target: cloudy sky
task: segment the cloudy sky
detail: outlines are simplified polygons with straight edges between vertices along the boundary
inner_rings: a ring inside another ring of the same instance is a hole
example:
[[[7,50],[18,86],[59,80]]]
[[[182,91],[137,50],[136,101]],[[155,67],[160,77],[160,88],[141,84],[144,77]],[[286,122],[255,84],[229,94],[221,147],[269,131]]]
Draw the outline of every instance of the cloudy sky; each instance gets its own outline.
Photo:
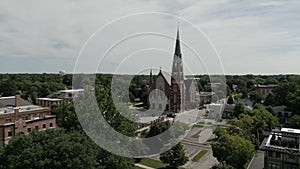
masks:
[[[127,73],[135,73],[149,67],[169,69],[174,47],[174,39],[169,38],[176,35],[176,20],[170,16],[178,16],[180,24],[180,37],[187,43],[183,46],[182,53],[186,63],[185,70],[191,68],[193,73],[220,72],[215,70],[207,71],[210,64],[216,63],[217,67],[221,66],[225,74],[271,74],[300,73],[300,1],[296,0],[246,0],[130,0],[91,0],[87,1],[79,0],[30,0],[24,1],[0,0],[0,72],[4,73],[15,72],[56,72],[63,70],[72,73],[74,69],[79,53],[83,54],[79,62],[90,61],[80,67],[79,71],[94,71],[89,69],[89,64],[97,63],[97,72],[116,72],[115,67]],[[143,36],[134,41],[128,40],[111,51],[104,62],[100,62],[99,53],[103,53],[119,40],[127,36],[120,29],[133,33],[144,32],[157,32]],[[126,20],[124,16],[131,16],[142,12],[161,12],[165,14],[152,18],[144,15]],[[218,56],[205,51],[197,51],[196,44],[200,44],[205,48],[214,48],[220,57],[209,60],[209,58]],[[192,56],[192,49],[196,50],[201,61],[196,64]],[[113,26],[108,25],[120,17],[124,20]],[[201,33],[195,33],[191,25],[195,26]],[[83,59],[84,54],[91,57]],[[164,38],[157,38],[157,34]],[[132,67],[139,67],[133,71]],[[98,30],[105,27],[104,31]],[[150,62],[156,59],[156,63]],[[146,59],[148,64],[144,63]]]

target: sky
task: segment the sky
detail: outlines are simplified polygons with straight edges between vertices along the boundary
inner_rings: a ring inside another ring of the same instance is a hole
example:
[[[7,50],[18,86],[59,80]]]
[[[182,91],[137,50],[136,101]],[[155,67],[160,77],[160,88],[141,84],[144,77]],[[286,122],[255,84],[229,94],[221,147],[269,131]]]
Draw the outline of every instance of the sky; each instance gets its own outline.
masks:
[[[146,73],[150,67],[157,71],[161,68],[168,71],[171,69],[177,25],[179,24],[180,34],[182,41],[182,52],[185,72],[193,74],[219,73],[230,74],[299,74],[300,52],[300,1],[296,0],[208,0],[111,0],[107,1],[101,0],[53,0],[49,1],[39,0],[16,1],[12,0],[0,0],[0,73],[43,73],[52,72],[56,73],[60,70],[64,70],[69,73],[78,72],[91,72]],[[113,45],[113,49],[104,58],[103,56]],[[125,40],[115,46],[114,45],[125,37]]]

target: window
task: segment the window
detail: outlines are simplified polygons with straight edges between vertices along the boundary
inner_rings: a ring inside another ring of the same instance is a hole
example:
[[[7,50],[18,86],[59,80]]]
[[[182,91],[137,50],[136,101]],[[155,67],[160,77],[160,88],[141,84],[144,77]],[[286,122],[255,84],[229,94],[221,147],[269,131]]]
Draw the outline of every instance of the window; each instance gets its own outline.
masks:
[[[295,155],[289,154],[289,159],[295,159]]]
[[[12,119],[11,118],[7,118],[6,120],[5,118],[5,123],[11,123],[12,121]]]
[[[8,137],[12,137],[13,135],[12,131],[8,131]]]
[[[37,129],[39,129],[38,125],[34,127],[36,128],[35,129],[39,130]]]
[[[31,128],[28,128],[27,131],[29,134],[31,132]]]
[[[280,158],[281,157],[279,152],[268,151],[268,157],[275,158]]]
[[[296,169],[296,167],[292,166],[287,166],[287,169]]]
[[[28,115],[24,115],[26,116],[22,116],[23,121],[24,120],[28,120]]]
[[[268,163],[268,169],[280,169],[280,166],[277,164],[272,163]]]
[[[35,114],[33,118],[35,121],[35,119],[39,119],[40,118],[40,114]]]
[[[43,124],[43,128],[46,128],[46,124]]]
[[[50,127],[53,127],[53,123],[50,123]]]

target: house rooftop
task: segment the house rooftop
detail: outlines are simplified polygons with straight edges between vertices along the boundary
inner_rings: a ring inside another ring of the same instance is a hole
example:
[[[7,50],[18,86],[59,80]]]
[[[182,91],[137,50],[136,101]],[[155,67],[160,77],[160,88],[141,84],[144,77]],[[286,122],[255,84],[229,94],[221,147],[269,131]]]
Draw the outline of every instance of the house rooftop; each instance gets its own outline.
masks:
[[[84,89],[69,89],[67,90],[60,90],[51,94],[46,97],[48,98],[52,98],[63,99],[67,99],[74,98],[78,97],[80,93],[84,92]]]
[[[257,84],[259,85],[255,85],[255,87],[262,88],[274,88],[278,86],[278,85],[273,84],[265,85]]]
[[[259,148],[259,149],[264,150],[270,151],[275,151],[284,153],[288,154],[299,155],[300,157],[300,146],[299,142],[300,134],[300,130],[298,129],[287,128],[283,128],[279,131],[280,130],[275,130],[266,138],[264,140]]]
[[[64,99],[54,98],[36,98],[36,100],[40,100],[53,101],[62,101]]]
[[[11,107],[6,107],[0,108],[0,115],[14,113],[17,108],[19,111],[19,113],[28,112],[28,111],[41,110],[49,110],[49,108],[47,108],[39,106],[33,105],[30,105],[28,106]]]
[[[287,128],[283,128],[282,127],[281,132],[285,132],[290,133],[300,134],[300,130],[299,129]]]
[[[15,107],[16,105],[16,96],[9,96],[7,97],[0,97],[0,105],[2,105],[4,107],[11,106]],[[32,105],[31,103],[21,98],[19,98],[19,106],[27,106]]]

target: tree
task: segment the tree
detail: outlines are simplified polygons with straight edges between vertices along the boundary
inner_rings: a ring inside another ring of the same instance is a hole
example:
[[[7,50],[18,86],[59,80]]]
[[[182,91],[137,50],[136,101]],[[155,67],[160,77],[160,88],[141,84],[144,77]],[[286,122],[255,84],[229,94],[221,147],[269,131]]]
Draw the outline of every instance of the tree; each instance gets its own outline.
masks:
[[[170,164],[169,165],[169,167],[172,168],[178,168],[178,167],[183,165],[188,161],[188,157],[185,154],[184,149],[181,143],[178,143],[176,146],[165,152],[160,155],[160,160],[164,163]]]
[[[263,101],[263,96],[261,95],[262,94],[257,91],[253,91],[249,93],[250,97],[250,99],[254,101],[256,103],[261,103],[262,99]]]
[[[171,125],[169,121],[164,121],[166,122],[157,122],[153,123],[150,127],[150,131],[148,132],[147,137],[152,137],[162,133],[170,128]]]
[[[214,131],[214,133],[218,138],[226,134],[228,134],[228,132],[227,128],[221,127],[223,126],[218,126]]]
[[[227,101],[227,104],[231,104],[230,105],[234,103],[233,97],[231,96],[230,95]]]
[[[84,134],[78,131],[66,132],[64,130],[56,129],[53,129],[42,132],[35,131],[29,135],[20,134],[15,136],[4,149],[3,153],[0,156],[1,165],[6,169],[24,168],[28,169],[43,168],[63,168],[68,169],[74,168],[83,169],[87,168],[96,169],[114,168],[118,169],[122,169],[122,166],[132,169],[134,168],[134,164],[133,160],[113,155],[99,147]]]
[[[239,136],[231,135],[226,134],[220,137],[217,141],[212,143],[212,145],[213,155],[221,162],[225,161],[228,164],[234,167],[235,168],[240,168],[238,169],[246,168],[245,164],[247,164],[251,159],[254,154],[255,148],[254,150],[254,145],[249,141]]]
[[[264,108],[273,115],[276,116],[276,114],[272,106],[267,106],[269,107]]]
[[[68,104],[61,105],[57,105],[53,106],[52,110],[52,114],[57,115],[57,123],[59,127],[62,127],[68,131],[77,130],[81,129],[80,123],[79,122],[74,108],[72,103],[68,103]]]
[[[287,100],[286,98],[288,94],[292,87],[289,83],[281,83],[283,84],[279,84],[273,91],[275,99],[274,101],[275,101],[274,105],[287,105]]]
[[[291,128],[300,129],[300,115],[296,115],[292,116],[289,120],[289,125],[287,125]]]
[[[236,169],[234,168],[230,165],[228,164],[224,161],[214,166],[212,169]]]
[[[278,123],[278,118],[276,118],[273,114],[266,110],[262,108],[258,109],[254,109],[251,111],[254,115],[253,118],[254,124],[254,128],[255,130],[260,132],[261,133],[265,130],[270,131],[277,126],[278,126],[279,122]]]
[[[264,105],[267,106],[271,106],[275,104],[276,103],[274,94],[273,93],[269,93],[265,99],[264,101]]]
[[[287,100],[287,106],[295,113],[299,115],[300,115],[299,112],[300,114],[300,89],[299,89],[295,92],[289,92],[286,98]]]
[[[240,99],[243,95],[242,93],[237,93],[239,94],[234,94],[233,96],[234,100],[236,100]]]
[[[245,109],[243,105],[244,104],[238,103],[236,105],[235,103],[234,112],[233,110],[233,115],[234,117],[238,117],[240,113],[241,114],[245,112]]]
[[[231,122],[232,125],[236,126],[241,130],[238,134],[244,138],[251,141],[256,147],[256,149],[259,145],[259,142],[262,138],[259,136],[262,135],[263,131],[270,131],[277,126],[278,126],[279,122],[278,123],[278,118],[273,115],[272,113],[260,106],[260,105],[256,104],[254,109],[250,111],[247,111],[239,115],[238,118],[233,119]]]

